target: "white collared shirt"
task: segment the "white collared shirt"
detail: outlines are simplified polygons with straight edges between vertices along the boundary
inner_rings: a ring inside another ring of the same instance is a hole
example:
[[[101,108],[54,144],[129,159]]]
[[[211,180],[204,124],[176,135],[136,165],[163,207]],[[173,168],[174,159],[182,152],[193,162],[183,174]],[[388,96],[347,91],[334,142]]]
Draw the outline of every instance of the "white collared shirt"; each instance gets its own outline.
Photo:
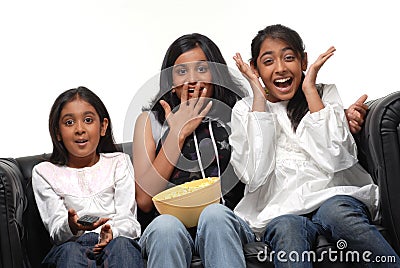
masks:
[[[132,164],[128,155],[123,153],[109,153],[105,154],[100,154],[100,159],[96,164],[90,167],[80,168],[73,168],[55,165],[49,162],[43,162],[37,165],[33,168],[32,179],[32,184],[38,208],[43,222],[51,237],[55,244],[60,244],[74,237],[68,225],[68,215],[67,210],[71,208],[75,209],[79,217],[88,214],[111,219],[107,223],[111,225],[113,237],[124,236],[132,239],[140,236],[140,225],[137,219],[137,208],[135,198],[135,188]],[[93,231],[99,233],[101,226]]]
[[[308,113],[303,117],[295,133],[286,112],[288,101],[273,103],[267,101],[267,112],[252,112],[252,98],[248,97],[240,101],[234,106],[232,114],[232,133],[230,137],[232,152],[231,162],[238,176],[246,185],[244,196],[235,209],[235,213],[246,221],[257,235],[262,235],[268,222],[278,216],[288,214],[302,215],[314,211],[326,200],[331,197],[340,194],[353,196],[367,205],[373,217],[377,217],[378,195],[378,187],[374,184],[370,175],[358,164],[356,144],[349,130],[343,107],[335,85],[325,85],[322,98],[325,107],[320,112]]]

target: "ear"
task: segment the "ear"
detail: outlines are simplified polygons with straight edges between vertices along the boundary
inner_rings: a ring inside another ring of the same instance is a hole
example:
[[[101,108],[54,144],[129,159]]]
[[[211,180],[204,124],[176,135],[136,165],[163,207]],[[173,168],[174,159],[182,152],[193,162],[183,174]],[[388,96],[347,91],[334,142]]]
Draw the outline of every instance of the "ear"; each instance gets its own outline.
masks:
[[[301,65],[302,71],[306,71],[307,69],[308,63],[307,54],[306,51],[304,57],[301,61]]]
[[[253,61],[251,61],[250,64],[250,66],[252,70],[256,75],[259,79],[260,76],[258,70],[255,66]]]
[[[105,136],[109,121],[108,122],[108,118],[104,118],[102,124],[101,123],[100,134],[101,136]]]
[[[61,142],[62,141],[62,137],[59,131],[60,130],[57,130],[57,134],[56,135],[57,141]]]

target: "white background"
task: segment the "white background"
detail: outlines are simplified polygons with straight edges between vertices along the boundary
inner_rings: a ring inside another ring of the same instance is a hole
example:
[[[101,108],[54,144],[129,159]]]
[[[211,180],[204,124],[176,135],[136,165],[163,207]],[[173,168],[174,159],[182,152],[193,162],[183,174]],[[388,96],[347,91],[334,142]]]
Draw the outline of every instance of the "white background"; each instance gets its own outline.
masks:
[[[348,1],[298,0],[275,1],[265,0],[250,1],[214,0],[191,1],[185,0],[151,1],[105,0],[70,0],[66,1],[50,0],[0,0],[0,157],[17,157],[51,152],[52,147],[47,127],[48,113],[56,97],[63,91],[82,85],[92,90],[102,98],[110,113],[114,126],[114,132],[117,143],[132,140],[130,132],[124,135],[124,123],[128,108],[136,92],[159,71],[166,50],[175,39],[184,34],[198,32],[208,36],[219,46],[229,66],[235,68],[232,56],[240,51],[245,59],[250,58],[250,44],[257,31],[271,24],[280,23],[295,29],[302,37],[311,62],[333,44],[337,51],[320,72],[318,82],[336,83],[345,106],[349,105],[365,92],[371,99],[378,98],[400,89],[397,83],[399,76],[397,66],[400,61],[398,30],[400,22],[396,1],[383,0],[379,1],[357,0]],[[126,126],[130,130],[134,126]]]

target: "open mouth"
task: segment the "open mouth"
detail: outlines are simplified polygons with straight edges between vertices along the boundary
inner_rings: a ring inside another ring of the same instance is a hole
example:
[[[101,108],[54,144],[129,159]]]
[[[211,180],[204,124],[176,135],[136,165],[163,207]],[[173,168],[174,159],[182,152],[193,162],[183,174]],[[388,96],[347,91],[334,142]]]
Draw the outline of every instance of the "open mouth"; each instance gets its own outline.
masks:
[[[82,140],[84,139],[80,140],[76,140],[75,143],[82,144],[86,143],[88,140]]]
[[[189,88],[188,91],[188,93],[194,93],[194,88]],[[200,92],[204,90],[206,88],[204,87],[203,87],[199,89],[200,91]]]
[[[289,77],[285,78],[277,79],[273,82],[275,86],[279,89],[283,89],[282,90],[286,89],[291,86],[291,85],[293,81],[293,79]]]

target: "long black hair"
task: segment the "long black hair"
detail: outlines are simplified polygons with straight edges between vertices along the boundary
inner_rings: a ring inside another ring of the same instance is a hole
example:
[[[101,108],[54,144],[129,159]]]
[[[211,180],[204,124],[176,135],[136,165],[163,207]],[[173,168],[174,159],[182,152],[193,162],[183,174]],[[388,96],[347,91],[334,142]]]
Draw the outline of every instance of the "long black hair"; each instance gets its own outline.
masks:
[[[49,117],[49,130],[53,146],[53,150],[51,155],[49,161],[55,164],[62,165],[66,165],[68,162],[68,153],[62,141],[57,140],[60,132],[60,118],[62,109],[66,104],[79,98],[87,102],[94,107],[102,122],[106,117],[108,120],[108,126],[105,135],[100,137],[100,140],[96,150],[97,153],[104,153],[117,151],[112,131],[112,126],[109,114],[104,104],[97,95],[87,88],[81,86],[81,87],[70,89],[60,94],[56,99],[52,106]]]
[[[165,120],[165,112],[159,102],[160,100],[164,100],[170,105],[172,110],[180,104],[180,100],[175,93],[173,93],[171,89],[173,85],[172,76],[172,69],[178,57],[184,53],[197,47],[200,47],[204,53],[208,61],[212,76],[212,82],[214,90],[212,98],[222,102],[231,108],[232,108],[237,101],[246,95],[238,81],[230,73],[225,61],[219,48],[212,40],[205,36],[197,33],[192,33],[180,37],[171,44],[166,53],[161,67],[160,84],[160,89],[158,93],[151,102],[149,107],[144,107],[143,110],[151,110],[156,112],[157,118],[160,123],[163,124]],[[230,119],[230,115],[225,115],[229,121]]]
[[[299,34],[295,31],[287,27],[280,24],[271,25],[259,31],[255,38],[252,40],[251,47],[251,62],[256,69],[257,67],[257,59],[259,55],[261,46],[264,40],[268,38],[275,39],[279,39],[286,43],[288,46],[300,56],[302,60],[305,58],[305,47],[303,42]],[[287,108],[287,114],[289,118],[293,129],[295,132],[301,120],[304,116],[309,110],[308,104],[306,98],[302,89],[302,84],[305,77],[304,72],[303,72],[300,85],[293,97],[288,103]],[[319,95],[322,96],[323,86],[319,85],[317,87]]]

